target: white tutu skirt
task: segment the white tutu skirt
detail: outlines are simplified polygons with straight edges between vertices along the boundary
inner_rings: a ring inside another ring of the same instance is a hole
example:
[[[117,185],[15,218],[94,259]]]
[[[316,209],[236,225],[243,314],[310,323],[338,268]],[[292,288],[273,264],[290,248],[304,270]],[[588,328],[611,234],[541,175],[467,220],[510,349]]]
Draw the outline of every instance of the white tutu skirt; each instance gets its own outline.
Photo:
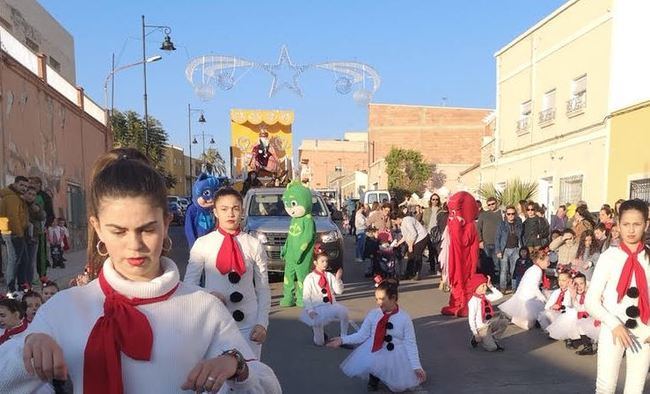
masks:
[[[548,332],[550,337],[557,340],[561,340],[572,339],[572,340],[579,339],[581,334],[578,325],[577,310],[570,308],[564,313],[559,315],[546,329]]]
[[[406,347],[398,339],[393,339],[394,347],[393,351],[388,351],[385,346],[376,352],[371,352],[372,346],[372,338],[370,338],[354,350],[340,365],[342,371],[349,377],[359,377],[367,380],[369,374],[376,376],[393,392],[400,392],[417,387],[420,383],[408,358]]]
[[[527,300],[523,300],[515,295],[508,300],[498,306],[500,310],[510,318],[512,323],[523,329],[527,330],[534,327],[538,314],[544,310],[544,303],[541,301],[535,298]]]
[[[320,326],[324,326],[334,321],[340,321],[344,317],[348,315],[348,309],[344,305],[337,303],[331,304],[323,304],[318,306],[313,310],[318,314],[313,320],[308,314],[306,308],[302,310],[299,320],[312,328],[315,325]]]
[[[589,316],[588,318],[578,319],[577,324],[579,330],[581,335],[585,335],[597,343],[600,332],[601,324],[597,328],[595,325],[595,320]]]

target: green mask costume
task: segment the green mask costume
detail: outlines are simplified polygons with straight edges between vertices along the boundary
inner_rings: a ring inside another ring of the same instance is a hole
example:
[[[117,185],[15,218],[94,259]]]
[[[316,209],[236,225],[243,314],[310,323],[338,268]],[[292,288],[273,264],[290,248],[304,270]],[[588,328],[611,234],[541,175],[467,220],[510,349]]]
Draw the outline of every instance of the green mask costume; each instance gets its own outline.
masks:
[[[285,262],[283,296],[280,306],[303,306],[303,283],[305,278],[311,270],[316,231],[314,219],[311,214],[312,208],[312,195],[310,190],[297,181],[292,181],[288,186],[282,197],[287,212],[292,217],[286,241],[281,251],[281,257]]]

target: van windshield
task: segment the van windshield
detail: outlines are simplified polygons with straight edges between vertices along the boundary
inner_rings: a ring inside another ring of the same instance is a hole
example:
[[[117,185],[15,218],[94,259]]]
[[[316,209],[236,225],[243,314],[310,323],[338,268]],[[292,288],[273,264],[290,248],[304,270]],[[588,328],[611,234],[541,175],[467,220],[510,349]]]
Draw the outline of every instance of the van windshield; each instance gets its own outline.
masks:
[[[284,207],[281,194],[252,194],[248,210],[248,216],[289,216]],[[322,199],[316,196],[312,196],[312,216],[319,217],[327,217],[328,213]]]

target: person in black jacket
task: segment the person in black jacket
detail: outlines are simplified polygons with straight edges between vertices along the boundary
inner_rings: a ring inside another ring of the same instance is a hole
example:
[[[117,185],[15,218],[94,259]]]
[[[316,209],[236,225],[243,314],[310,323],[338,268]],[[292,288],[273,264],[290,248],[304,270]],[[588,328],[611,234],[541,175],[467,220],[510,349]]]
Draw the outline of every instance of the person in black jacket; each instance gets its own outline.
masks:
[[[549,230],[548,222],[543,217],[539,217],[536,213],[540,211],[539,204],[530,202],[526,208],[526,213],[527,217],[523,224],[523,238],[524,246],[528,247],[530,250],[534,249],[538,249],[547,245],[548,244]]]

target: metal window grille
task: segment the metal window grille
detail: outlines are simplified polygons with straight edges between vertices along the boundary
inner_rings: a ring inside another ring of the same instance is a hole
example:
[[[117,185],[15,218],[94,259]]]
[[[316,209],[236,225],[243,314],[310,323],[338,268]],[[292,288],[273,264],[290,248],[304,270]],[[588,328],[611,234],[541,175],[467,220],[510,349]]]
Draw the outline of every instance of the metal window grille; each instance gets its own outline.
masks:
[[[583,177],[581,174],[576,176],[566,177],[560,179],[560,203],[564,204],[565,202],[574,203],[582,199],[582,189]]]
[[[630,183],[630,192],[629,197],[632,199],[638,198],[647,202],[650,202],[650,178],[645,178],[647,179],[635,180]]]

